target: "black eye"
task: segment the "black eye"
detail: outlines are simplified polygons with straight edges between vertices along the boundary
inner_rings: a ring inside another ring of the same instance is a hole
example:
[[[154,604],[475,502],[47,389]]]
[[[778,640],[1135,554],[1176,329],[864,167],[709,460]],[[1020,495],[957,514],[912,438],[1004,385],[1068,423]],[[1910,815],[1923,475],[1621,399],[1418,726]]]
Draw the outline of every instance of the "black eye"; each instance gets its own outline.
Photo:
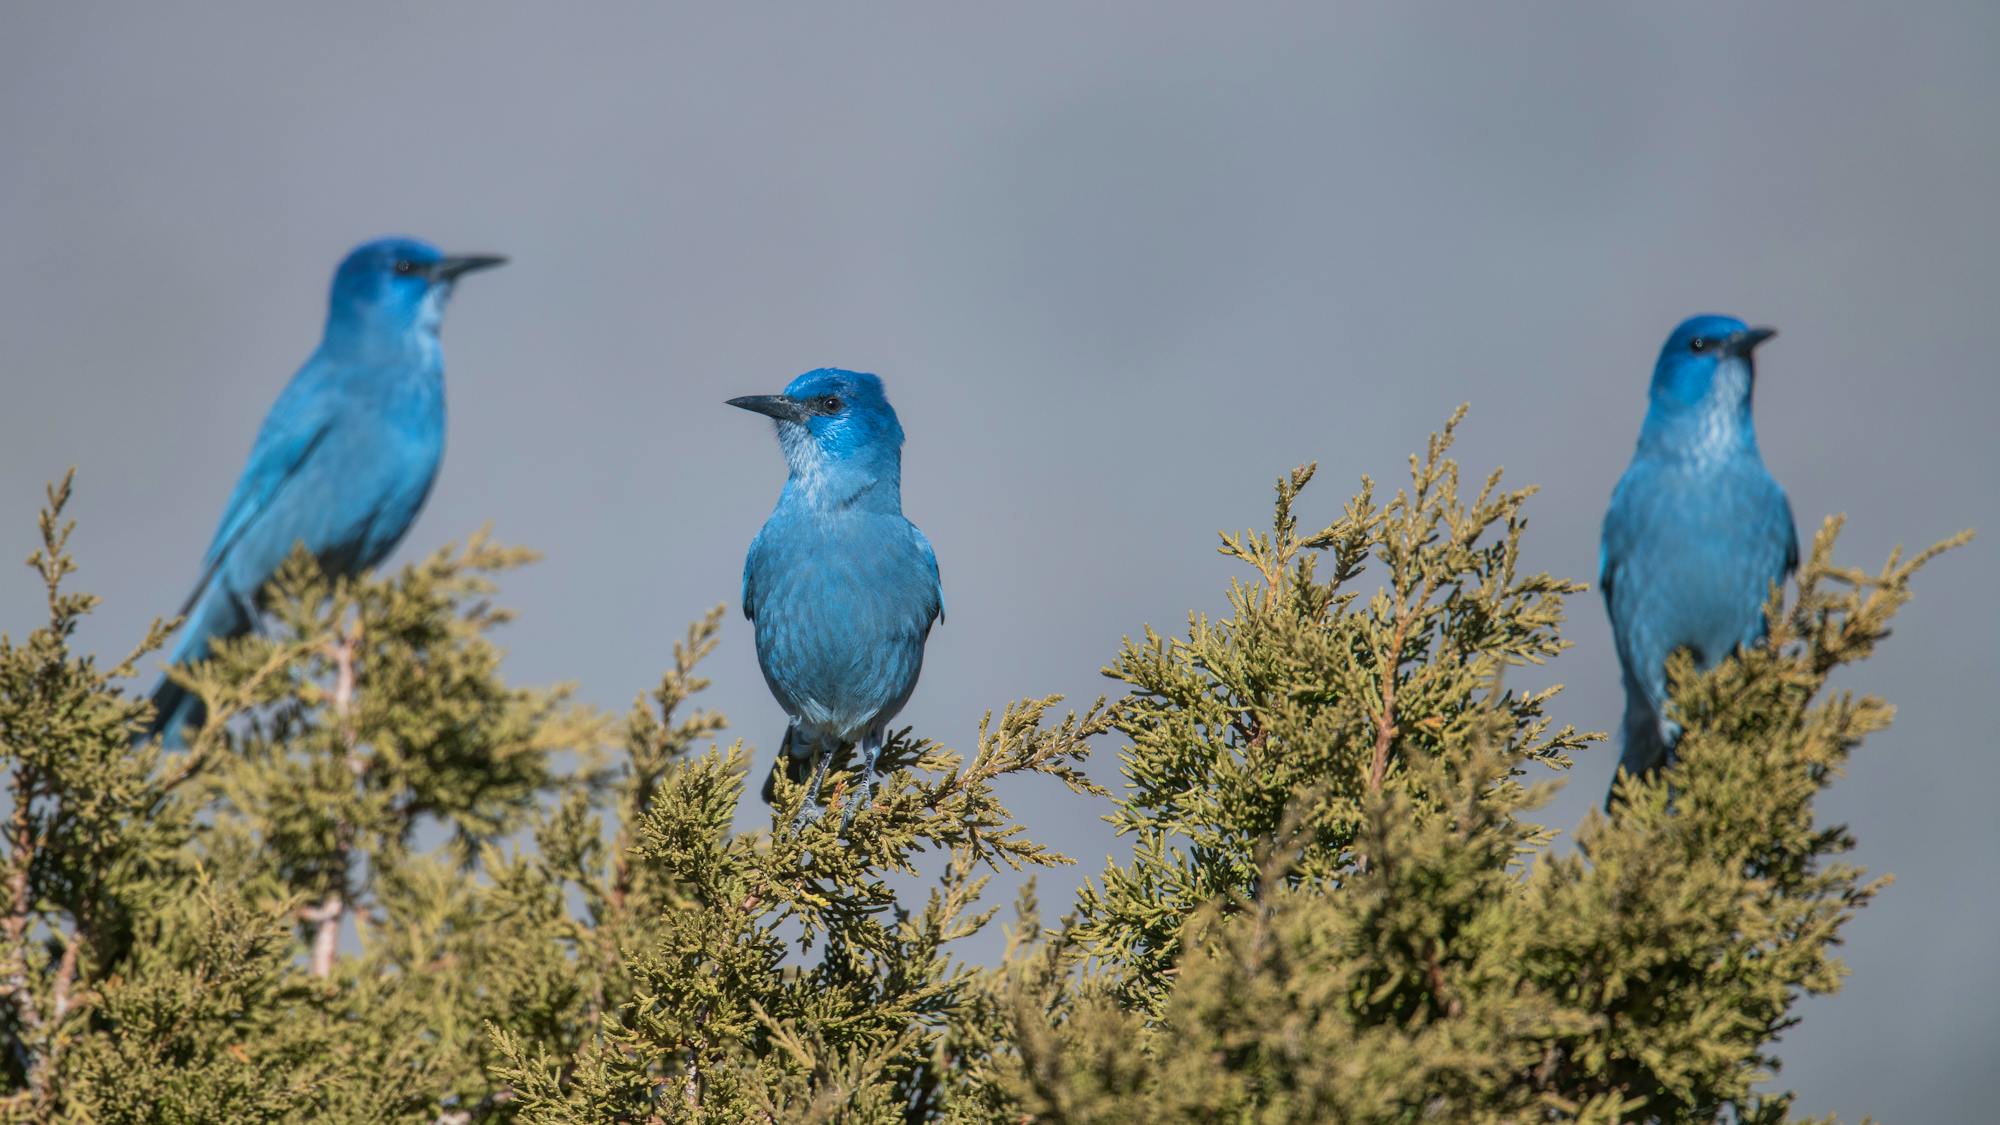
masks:
[[[1711,342],[1708,338],[1698,336],[1689,341],[1689,347],[1692,352],[1699,353],[1703,352],[1711,346]]]
[[[843,408],[844,404],[839,397],[830,395],[820,397],[817,402],[817,408],[821,414],[834,414],[840,412]]]
[[[416,267],[414,263],[407,259],[400,259],[394,262],[393,267],[394,272],[399,275],[410,275],[416,271]]]

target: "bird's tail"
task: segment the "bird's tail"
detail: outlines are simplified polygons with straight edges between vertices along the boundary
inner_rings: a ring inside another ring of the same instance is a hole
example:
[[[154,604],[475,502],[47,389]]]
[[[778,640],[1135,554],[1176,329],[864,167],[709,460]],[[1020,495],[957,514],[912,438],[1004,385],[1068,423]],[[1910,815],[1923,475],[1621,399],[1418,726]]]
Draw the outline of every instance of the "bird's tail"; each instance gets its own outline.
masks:
[[[821,753],[838,753],[843,744],[826,745],[801,734],[795,725],[788,725],[775,761],[763,784],[760,797],[768,805],[775,806],[775,782],[781,772],[794,784],[806,784],[810,778],[816,757]]]
[[[214,583],[194,602],[169,662],[177,665],[197,662],[206,658],[211,640],[238,636],[248,631],[251,622],[237,600]],[[152,693],[153,715],[139,740],[163,734],[168,747],[182,746],[184,728],[204,724],[206,714],[201,699],[163,675]]]
[[[207,714],[201,701],[186,689],[163,676],[152,693],[153,715],[142,735],[142,740],[164,733],[166,745],[174,748],[184,743],[183,731],[186,727],[203,725]]]
[[[1622,771],[1636,778],[1646,776],[1668,764],[1680,732],[1677,726],[1661,718],[1644,693],[1628,685],[1627,702],[1623,725],[1623,750],[1619,764]],[[1606,798],[1607,812],[1616,804],[1616,787]]]

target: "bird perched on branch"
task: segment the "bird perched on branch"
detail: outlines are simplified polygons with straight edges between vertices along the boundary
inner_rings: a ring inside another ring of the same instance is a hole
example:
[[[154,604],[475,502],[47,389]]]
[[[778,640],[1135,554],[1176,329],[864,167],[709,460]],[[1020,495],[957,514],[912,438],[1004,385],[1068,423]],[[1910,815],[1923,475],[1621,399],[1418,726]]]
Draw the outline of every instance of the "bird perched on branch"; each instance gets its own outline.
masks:
[[[467,273],[500,265],[506,259],[488,255],[446,256],[425,242],[387,237],[354,248],[334,272],[323,339],[268,412],[203,562],[202,574],[182,612],[187,619],[170,659],[177,664],[202,660],[212,641],[245,634],[255,623],[259,590],[299,543],[332,575],[350,575],[382,562],[408,531],[434,482],[443,451],[445,409],[439,325],[456,281]],[[155,713],[149,732],[177,738],[185,725],[202,722],[200,701],[164,678],[153,694]]]
[[[815,804],[830,761],[845,744],[859,747],[861,769],[860,792],[847,802],[842,831],[872,795],[887,724],[904,706],[918,682],[928,632],[942,612],[939,570],[932,546],[901,511],[900,450],[905,436],[877,376],[822,368],[796,377],[782,394],[735,397],[728,404],[771,417],[790,472],[777,504],[748,550],[744,574],[743,607],[754,626],[759,663],[772,694],[791,718],[776,769],[810,785],[800,821]],[[773,783],[766,782],[765,800],[772,800]]]
[[[1639,776],[1668,763],[1680,731],[1666,716],[1666,661],[1673,650],[1688,648],[1699,667],[1707,669],[1766,635],[1764,607],[1773,585],[1782,583],[1798,564],[1798,541],[1788,498],[1761,461],[1753,424],[1754,350],[1776,332],[1728,317],[1704,314],[1681,323],[1666,341],[1653,371],[1649,407],[1632,461],[1614,491],[1602,528],[1600,584],[1611,619],[1626,690],[1621,770]]]

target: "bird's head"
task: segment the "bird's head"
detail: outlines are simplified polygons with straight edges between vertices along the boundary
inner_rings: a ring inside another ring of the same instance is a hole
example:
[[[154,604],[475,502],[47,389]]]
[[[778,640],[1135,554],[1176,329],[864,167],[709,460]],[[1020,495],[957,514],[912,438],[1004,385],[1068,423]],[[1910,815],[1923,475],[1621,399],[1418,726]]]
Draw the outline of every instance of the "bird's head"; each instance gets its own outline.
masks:
[[[1754,381],[1753,351],[1776,333],[1774,328],[1749,326],[1736,318],[1718,315],[1699,315],[1682,322],[1667,339],[1657,361],[1652,383],[1652,398],[1666,408],[1748,408]]]
[[[413,238],[389,237],[362,244],[350,252],[337,269],[331,288],[329,330],[406,333],[416,331],[435,335],[456,279],[468,273],[504,264],[506,258],[492,255],[445,255],[435,247]]]
[[[904,435],[896,414],[886,398],[881,380],[872,374],[823,367],[796,377],[781,394],[745,396],[729,400],[729,405],[772,417],[793,476],[812,478],[829,471],[896,474]]]

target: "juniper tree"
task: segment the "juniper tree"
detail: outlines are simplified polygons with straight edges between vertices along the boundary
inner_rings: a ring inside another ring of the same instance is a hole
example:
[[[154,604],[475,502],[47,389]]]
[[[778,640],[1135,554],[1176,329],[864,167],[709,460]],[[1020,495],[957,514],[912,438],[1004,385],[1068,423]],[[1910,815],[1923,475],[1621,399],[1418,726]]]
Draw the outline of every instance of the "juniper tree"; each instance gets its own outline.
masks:
[[[1065,865],[1069,859],[1029,839],[994,794],[993,781],[1008,774],[1040,774],[1079,792],[1103,794],[1078,768],[1089,739],[1108,730],[1102,704],[1050,723],[1055,697],[1021,702],[984,721],[969,759],[903,730],[883,748],[876,799],[843,832],[839,812],[793,826],[807,787],[779,779],[771,830],[739,834],[732,828],[751,758],[742,742],[696,751],[694,743],[720,724],[704,712],[678,721],[674,710],[698,686],[691,667],[713,644],[720,610],[691,632],[649,713],[642,700],[627,731],[628,762],[615,787],[628,827],[608,854],[596,845],[604,830],[575,797],[538,830],[535,852],[519,858],[501,884],[516,886],[551,919],[571,887],[585,902],[585,919],[569,953],[598,984],[597,1024],[581,1047],[535,1040],[510,1020],[495,1020],[493,1041],[508,1061],[498,1068],[531,1121],[781,1121],[991,1119],[990,1089],[965,1074],[971,1058],[952,1047],[992,1023],[986,972],[954,957],[950,946],[985,927],[993,914],[977,902],[991,870]],[[927,852],[948,857],[920,909],[900,903],[889,878],[916,876]],[[861,792],[850,769],[833,776],[835,806]]]
[[[0,961],[5,968],[12,1114],[40,1120],[429,1120],[443,1107],[495,1091],[484,1065],[485,970],[499,971],[479,912],[486,898],[475,864],[479,848],[523,828],[557,780],[557,750],[595,751],[603,725],[557,692],[514,691],[498,678],[499,652],[485,634],[507,617],[487,604],[492,574],[526,558],[477,538],[385,579],[328,584],[300,554],[269,589],[266,633],[218,645],[213,661],[175,675],[203,699],[211,719],[179,753],[132,739],[151,716],[120,684],[169,632],[156,622],[137,652],[108,671],[68,649],[69,636],[96,599],[67,592],[67,479],[42,513],[42,549],[31,559],[48,589],[48,622],[20,645],[0,640],[0,750],[11,781]],[[356,954],[339,956],[342,922],[359,927]]]
[[[1869,574],[1832,565],[1836,520],[1822,528],[1790,604],[1773,597],[1770,642],[1702,676],[1682,654],[1673,667],[1677,719],[1687,730],[1675,767],[1625,786],[1618,816],[1590,815],[1569,853],[1551,850],[1554,833],[1528,819],[1552,789],[1534,777],[1600,736],[1553,728],[1545,712],[1554,694],[1507,687],[1508,670],[1554,655],[1567,581],[1517,572],[1526,491],[1501,491],[1497,472],[1469,503],[1461,496],[1447,428],[1412,465],[1410,485],[1378,508],[1369,481],[1336,522],[1302,535],[1294,508],[1312,467],[1281,479],[1272,531],[1224,538],[1223,552],[1251,566],[1255,579],[1232,585],[1227,620],[1192,619],[1186,637],[1130,642],[1108,672],[1134,689],[1114,713],[1129,784],[1112,820],[1135,837],[1134,856],[1082,891],[1075,916],[1046,934],[1007,971],[1014,1048],[1000,1078],[1025,1118],[1069,1121],[1784,1120],[1790,1097],[1759,1092],[1797,997],[1837,989],[1843,971],[1833,952],[1842,926],[1882,885],[1838,858],[1852,843],[1844,828],[1816,825],[1810,804],[1862,737],[1888,722],[1885,703],[1824,689],[1830,672],[1870,653],[1932,550]]]
[[[74,569],[63,512],[72,491],[67,477],[50,491],[40,519],[40,548],[28,559],[46,588],[46,622],[19,643],[0,637],[0,758],[6,762],[7,812],[0,946],[6,996],[0,1023],[8,1048],[0,1116],[10,1120],[281,1119],[318,1084],[330,1092],[361,1077],[340,1063],[331,1038],[306,1032],[264,1036],[300,997],[288,984],[288,901],[256,904],[207,874],[191,853],[199,825],[189,784],[218,743],[214,736],[201,738],[183,755],[163,759],[156,745],[131,745],[151,710],[121,687],[169,633],[156,621],[133,653],[108,670],[70,649],[71,636],[98,601],[63,586]],[[254,693],[276,669],[252,669],[237,686]],[[241,707],[218,698],[217,718],[226,723]]]
[[[531,553],[492,544],[483,533],[381,579],[327,581],[302,551],[269,584],[265,634],[225,643],[190,685],[207,700],[273,664],[284,670],[248,698],[247,713],[203,771],[195,789],[205,821],[195,849],[204,865],[244,886],[300,900],[297,916],[309,976],[332,982],[313,1017],[371,1030],[346,1045],[371,1075],[370,1098],[420,1115],[490,1096],[482,1021],[489,1012],[489,972],[511,972],[505,929],[491,927],[481,851],[529,828],[541,804],[564,783],[588,786],[587,770],[608,734],[600,717],[568,702],[569,690],[533,691],[509,688],[498,673],[502,653],[487,634],[512,616],[490,604],[494,575],[530,560]],[[563,750],[580,754],[586,776],[563,778],[555,760]],[[357,956],[341,957],[342,933],[356,937]]]
[[[1385,504],[1370,482],[1327,527],[1307,532],[1298,513],[1312,467],[1283,477],[1270,530],[1224,537],[1223,553],[1247,566],[1222,617],[1126,642],[1107,671],[1126,694],[1061,717],[1053,696],[1012,704],[981,724],[966,756],[904,730],[884,750],[885,783],[842,835],[835,830],[858,793],[850,757],[829,780],[831,815],[793,830],[804,789],[781,778],[767,825],[737,830],[752,750],[696,703],[723,611],[694,624],[621,733],[561,690],[521,691],[501,678],[494,580],[527,556],[477,537],[389,575],[330,583],[299,556],[266,593],[267,626],[178,675],[211,715],[183,752],[131,740],[149,716],[125,683],[166,633],[157,622],[131,657],[103,670],[68,644],[93,599],[67,591],[67,482],[52,490],[33,563],[47,588],[46,623],[19,644],[0,638],[0,764],[12,798],[0,836],[0,1119],[98,1121],[843,1121],[1782,1120],[1789,1098],[1760,1092],[1798,996],[1838,988],[1840,927],[1881,885],[1841,860],[1849,834],[1815,821],[1811,801],[1889,708],[1825,686],[1831,672],[1870,653],[1930,552],[1866,573],[1833,565],[1834,523],[1819,534],[1791,601],[1773,600],[1771,641],[1706,674],[1673,664],[1680,761],[1657,777],[1627,782],[1616,815],[1590,814],[1566,850],[1533,818],[1559,770],[1596,738],[1555,722],[1556,690],[1523,690],[1524,670],[1561,652],[1564,602],[1580,585],[1519,567],[1531,490],[1461,486],[1446,427]],[[981,896],[991,872],[1066,864],[998,801],[994,781],[1011,773],[1095,795],[1133,844],[1049,927],[1026,890],[1001,964],[967,964],[959,944],[995,917]],[[1119,741],[1126,784],[1114,798],[1082,772],[1092,741]]]

